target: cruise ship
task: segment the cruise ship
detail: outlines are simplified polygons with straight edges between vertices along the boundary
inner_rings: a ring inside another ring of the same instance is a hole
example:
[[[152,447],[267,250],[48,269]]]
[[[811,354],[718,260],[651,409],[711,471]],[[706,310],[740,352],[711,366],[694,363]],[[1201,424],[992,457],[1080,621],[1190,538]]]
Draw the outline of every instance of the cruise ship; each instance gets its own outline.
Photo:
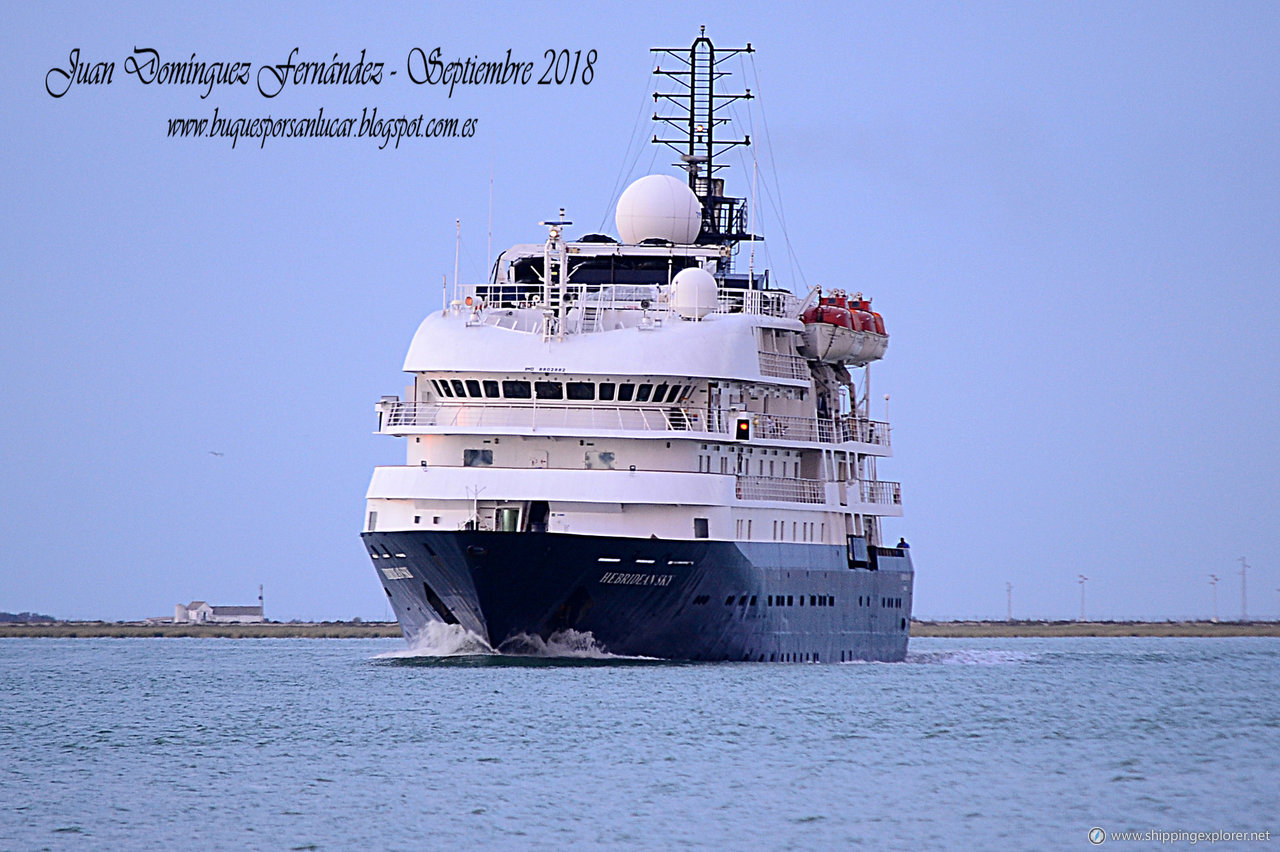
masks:
[[[487,281],[463,287],[421,322],[402,366],[413,384],[377,403],[378,433],[406,440],[406,464],[376,468],[369,487],[363,540],[405,637],[413,642],[435,625],[457,625],[499,652],[576,636],[607,653],[688,661],[821,662],[904,659],[909,633],[914,569],[907,545],[882,541],[882,518],[902,516],[900,485],[877,477],[877,463],[891,455],[889,423],[871,417],[870,368],[887,353],[885,321],[840,269],[799,295],[754,264],[747,200],[725,194],[724,153],[751,140],[726,137],[729,104],[750,99],[752,93],[724,91],[726,60],[752,53],[752,47],[717,49],[703,33],[688,48],[656,48],[658,76],[672,91],[655,93],[656,143],[676,151],[675,174],[651,174],[631,183],[616,201],[616,235],[574,232],[564,212],[541,223],[546,238],[501,252]]]

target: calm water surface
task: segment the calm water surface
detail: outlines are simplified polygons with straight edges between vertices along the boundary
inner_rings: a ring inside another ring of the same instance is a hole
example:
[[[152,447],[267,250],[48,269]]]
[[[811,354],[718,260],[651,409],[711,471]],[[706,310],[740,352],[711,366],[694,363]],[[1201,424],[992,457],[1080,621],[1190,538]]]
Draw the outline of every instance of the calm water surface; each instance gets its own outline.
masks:
[[[1280,830],[1280,639],[1032,639],[1028,640],[915,639],[908,663],[831,665],[673,664],[629,660],[380,656],[404,647],[400,640],[7,639],[0,643],[0,849],[102,849],[194,844],[213,849],[420,849],[462,844],[469,848],[826,848],[1087,849],[1090,826],[1118,830]],[[1280,839],[1239,848],[1274,848]]]

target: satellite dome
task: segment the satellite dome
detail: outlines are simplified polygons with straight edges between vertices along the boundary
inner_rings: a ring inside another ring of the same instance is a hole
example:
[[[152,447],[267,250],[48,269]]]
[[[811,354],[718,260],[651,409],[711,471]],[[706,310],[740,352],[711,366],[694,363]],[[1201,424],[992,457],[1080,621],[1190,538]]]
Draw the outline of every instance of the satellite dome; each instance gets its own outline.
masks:
[[[618,201],[615,221],[623,243],[637,244],[646,239],[667,240],[676,244],[691,244],[697,237],[701,228],[701,205],[693,191],[682,181],[670,175],[655,174],[638,179],[624,191]]]
[[[715,310],[717,303],[717,284],[712,274],[700,267],[689,267],[677,273],[672,281],[671,308],[686,319],[701,319]]]

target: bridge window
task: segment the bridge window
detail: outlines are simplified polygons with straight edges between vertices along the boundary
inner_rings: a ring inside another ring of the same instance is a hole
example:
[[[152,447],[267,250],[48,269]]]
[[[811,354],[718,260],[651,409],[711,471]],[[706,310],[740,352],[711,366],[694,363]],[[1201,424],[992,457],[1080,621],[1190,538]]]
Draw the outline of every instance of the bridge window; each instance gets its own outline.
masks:
[[[653,387],[652,384],[646,383],[644,384],[640,384],[637,390],[636,397],[636,402],[644,402],[648,401]]]
[[[466,393],[462,380],[455,379],[450,381],[455,397],[465,397]]]
[[[437,386],[443,396],[450,398],[454,397],[454,394],[447,380],[441,380],[437,382]]]
[[[500,396],[500,391],[498,382],[495,380],[484,380],[483,383],[484,396],[488,398],[495,398]]]
[[[665,399],[669,386],[665,383],[661,383],[653,390],[653,403],[662,403]]]
[[[595,398],[595,387],[593,382],[568,382],[566,386],[567,398],[573,400],[591,400]]]
[[[503,397],[513,399],[527,399],[531,398],[530,382],[522,380],[508,380],[502,382]]]
[[[598,386],[598,398],[602,401],[610,401],[614,399],[615,389],[615,383],[609,382],[601,382]]]
[[[709,537],[709,527],[708,518],[693,518],[694,536],[696,538],[705,539]]]
[[[631,401],[633,397],[635,386],[631,383],[623,383],[618,386],[617,400],[621,402]]]
[[[472,379],[467,379],[465,383],[468,395],[472,397],[479,398],[481,395],[481,391],[479,381]]]
[[[539,399],[562,399],[564,394],[562,384],[557,381],[540,381],[534,383],[536,397]]]

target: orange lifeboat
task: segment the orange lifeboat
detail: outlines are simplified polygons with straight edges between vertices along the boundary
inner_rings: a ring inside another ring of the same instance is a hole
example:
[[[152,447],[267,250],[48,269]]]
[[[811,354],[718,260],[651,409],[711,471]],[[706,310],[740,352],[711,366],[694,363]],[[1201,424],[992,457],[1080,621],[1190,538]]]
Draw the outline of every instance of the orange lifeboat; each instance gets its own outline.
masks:
[[[882,316],[871,310],[871,300],[863,298],[860,292],[849,298],[843,290],[832,290],[828,296],[819,298],[817,304],[809,307],[800,315],[805,327],[798,350],[801,355],[811,360],[848,365],[864,365],[883,357],[888,341]]]
[[[863,330],[881,335],[886,335],[884,321],[880,314],[871,310],[871,300],[859,298],[851,302],[850,308],[856,315],[861,317]]]
[[[818,323],[826,323],[852,329],[854,325],[851,312],[847,308],[832,304],[825,298],[820,304],[812,306],[805,310],[802,316],[802,321],[807,324]]]

